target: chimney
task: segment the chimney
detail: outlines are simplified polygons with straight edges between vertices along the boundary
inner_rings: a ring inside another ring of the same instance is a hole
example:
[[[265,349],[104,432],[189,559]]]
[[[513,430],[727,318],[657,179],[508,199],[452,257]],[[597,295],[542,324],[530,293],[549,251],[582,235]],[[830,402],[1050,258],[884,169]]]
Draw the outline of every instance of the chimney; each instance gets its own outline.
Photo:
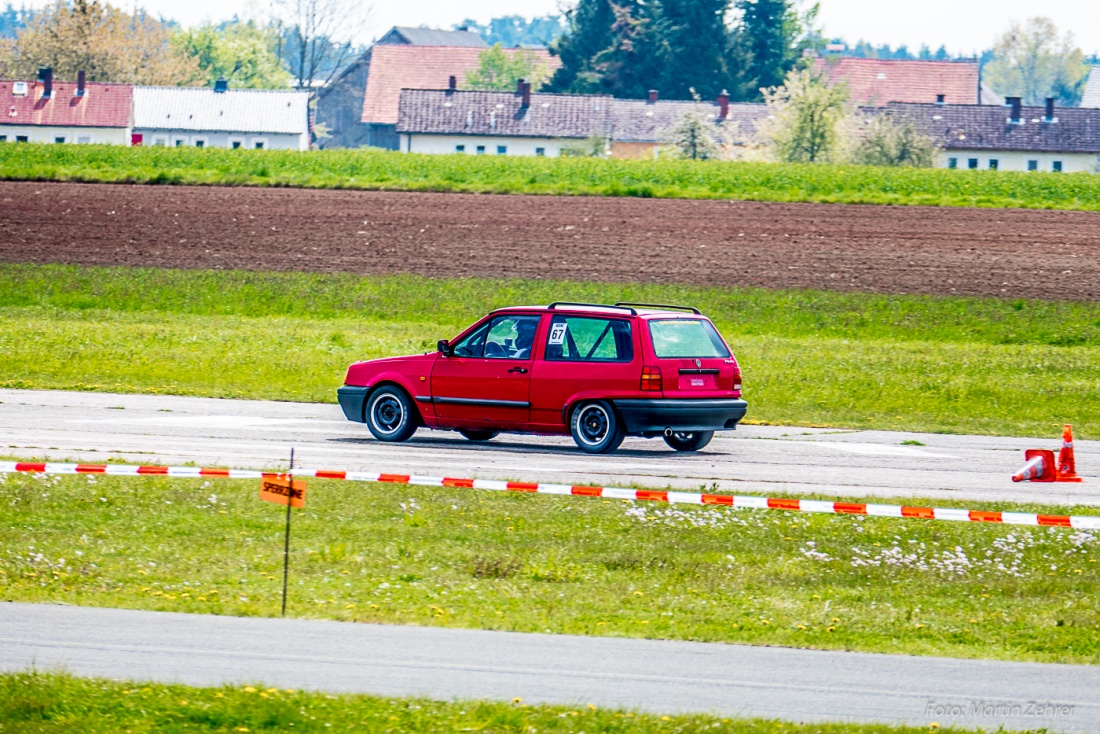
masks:
[[[52,96],[52,91],[53,77],[52,68],[48,67],[40,67],[38,74],[38,81],[43,84],[43,90],[42,99],[50,99]]]
[[[719,113],[719,119],[724,120],[728,118],[729,108],[729,92],[723,89],[721,93],[717,96],[717,101],[720,108]]]
[[[1009,122],[1013,124],[1021,124],[1022,98],[1018,96],[1014,96],[1012,97],[1005,97],[1006,103],[1011,109]]]
[[[657,102],[658,98],[658,90],[654,89],[648,90],[648,103],[653,104]]]
[[[522,95],[524,87],[525,80],[521,78],[517,80],[516,93],[518,95]]]
[[[457,87],[457,80],[455,75],[450,75],[448,82],[448,92],[452,92],[456,91]]]
[[[1045,115],[1044,120],[1047,122],[1055,122],[1057,118],[1056,119],[1054,109],[1055,98],[1051,97],[1047,97],[1045,101]]]
[[[86,72],[82,70],[78,72],[77,87],[75,94],[76,97],[81,98],[85,96],[86,92]]]
[[[944,105],[946,102],[946,94],[936,94],[936,105]]]
[[[522,107],[526,108],[531,106],[531,84],[526,82],[521,82],[522,86]]]
[[[223,77],[219,77],[216,81],[214,87],[214,93],[224,93],[228,91],[228,81]]]

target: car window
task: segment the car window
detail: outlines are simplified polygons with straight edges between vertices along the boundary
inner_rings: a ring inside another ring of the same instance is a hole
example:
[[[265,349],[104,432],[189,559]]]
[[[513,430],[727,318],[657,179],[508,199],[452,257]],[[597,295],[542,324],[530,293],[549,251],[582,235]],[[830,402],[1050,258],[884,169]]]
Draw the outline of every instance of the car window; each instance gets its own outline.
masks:
[[[649,328],[655,353],[658,358],[729,358],[730,354],[713,325],[705,319],[663,319],[649,321]]]
[[[502,316],[494,318],[457,343],[451,352],[456,356],[465,357],[509,359],[530,359],[538,326],[539,316]]]
[[[547,338],[545,358],[551,361],[629,362],[633,360],[633,345],[631,325],[627,320],[554,315]]]

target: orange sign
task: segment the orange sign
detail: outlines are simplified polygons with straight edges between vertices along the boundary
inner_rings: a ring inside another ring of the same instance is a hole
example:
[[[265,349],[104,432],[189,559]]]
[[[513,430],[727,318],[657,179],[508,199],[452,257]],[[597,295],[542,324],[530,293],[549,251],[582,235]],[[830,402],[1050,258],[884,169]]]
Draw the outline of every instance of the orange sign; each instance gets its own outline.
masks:
[[[290,504],[294,508],[304,508],[306,491],[306,481],[295,480],[291,485],[291,481],[283,477],[264,477],[262,481],[260,499],[282,505]]]

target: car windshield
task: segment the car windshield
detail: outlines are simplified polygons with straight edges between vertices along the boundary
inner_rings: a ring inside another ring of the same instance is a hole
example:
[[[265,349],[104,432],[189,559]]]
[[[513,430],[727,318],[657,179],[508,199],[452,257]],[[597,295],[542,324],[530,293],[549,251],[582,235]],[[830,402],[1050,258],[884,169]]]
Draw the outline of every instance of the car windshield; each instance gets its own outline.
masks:
[[[663,319],[649,321],[649,328],[655,352],[658,358],[729,358],[730,353],[712,324],[704,319]]]

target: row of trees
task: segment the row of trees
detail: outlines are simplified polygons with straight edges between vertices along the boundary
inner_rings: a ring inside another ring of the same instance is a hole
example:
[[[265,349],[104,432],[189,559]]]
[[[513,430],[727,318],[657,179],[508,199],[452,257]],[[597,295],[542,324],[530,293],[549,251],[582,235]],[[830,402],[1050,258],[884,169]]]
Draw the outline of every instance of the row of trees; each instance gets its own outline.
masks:
[[[309,90],[328,81],[360,51],[349,41],[362,30],[368,16],[358,0],[278,0],[275,15],[264,20],[235,20],[183,30],[162,19],[153,18],[140,9],[131,14],[102,0],[67,0],[30,13],[9,8],[0,14],[9,32],[0,35],[0,76],[11,78],[33,77],[40,66],[51,66],[59,78],[74,78],[81,69],[86,72],[89,80],[175,86],[208,85],[221,76],[239,88],[286,88],[292,84]]]

